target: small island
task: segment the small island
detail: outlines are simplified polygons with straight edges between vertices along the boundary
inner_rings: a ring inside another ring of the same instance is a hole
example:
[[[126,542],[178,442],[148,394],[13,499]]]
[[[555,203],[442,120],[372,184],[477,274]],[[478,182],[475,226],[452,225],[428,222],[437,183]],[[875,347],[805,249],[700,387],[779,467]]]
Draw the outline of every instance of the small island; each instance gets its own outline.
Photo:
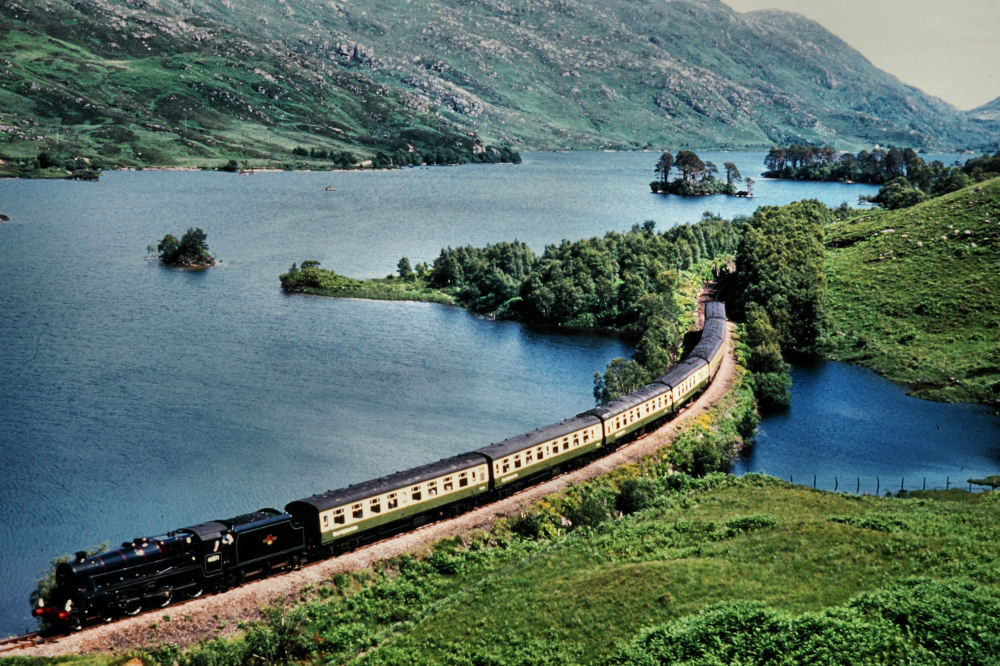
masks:
[[[693,151],[681,150],[674,157],[668,150],[662,153],[655,167],[657,180],[650,182],[651,192],[659,194],[673,194],[683,196],[703,196],[719,194],[744,197],[752,197],[753,179],[748,177],[744,180],[735,164],[731,162],[725,162],[723,166],[726,174],[725,183],[714,175],[720,171],[712,161],[704,162]],[[681,176],[671,182],[668,177],[673,167],[677,167],[681,172]],[[738,190],[737,185],[742,182],[746,184],[746,190]]]
[[[191,269],[203,269],[215,265],[216,261],[215,257],[209,253],[209,249],[206,241],[207,236],[201,228],[189,228],[179,241],[173,234],[168,234],[155,246],[160,261],[164,266],[181,267]],[[148,245],[148,250],[152,251],[153,247]]]

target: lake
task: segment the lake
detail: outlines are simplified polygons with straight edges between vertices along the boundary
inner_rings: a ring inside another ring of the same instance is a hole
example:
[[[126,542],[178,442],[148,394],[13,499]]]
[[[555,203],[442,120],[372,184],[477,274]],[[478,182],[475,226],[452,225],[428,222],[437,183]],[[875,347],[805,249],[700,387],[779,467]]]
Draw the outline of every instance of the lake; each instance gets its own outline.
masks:
[[[259,173],[249,176],[219,173],[153,171],[104,173],[98,183],[0,180],[0,211],[13,219],[0,227],[0,456],[4,483],[0,485],[0,635],[32,627],[27,598],[35,579],[55,555],[274,505],[469,450],[591,408],[592,376],[612,358],[630,354],[628,346],[611,337],[543,333],[513,323],[482,320],[459,309],[425,304],[326,299],[281,293],[277,277],[293,263],[310,258],[351,277],[372,277],[393,273],[400,257],[431,263],[442,247],[520,239],[540,253],[547,244],[625,230],[652,218],[661,228],[698,219],[706,210],[728,217],[751,214],[757,206],[813,197],[833,206],[876,190],[868,186],[760,180],[764,153],[700,153],[705,160],[731,161],[757,181],[754,200],[723,197],[684,199],[650,194],[655,153],[526,153],[523,164],[425,168],[380,172]],[[164,269],[145,252],[148,244],[202,226],[221,265],[200,273]],[[970,444],[988,462],[997,420],[966,406],[943,406],[942,430],[975,433]],[[770,419],[749,467],[789,476],[769,451],[810,440],[812,424],[778,437],[779,421]],[[799,374],[788,419],[828,408],[822,393],[802,393]],[[907,475],[939,467],[946,458],[933,446],[908,452]],[[878,417],[889,431],[930,407],[918,404]],[[822,447],[843,445],[853,460],[858,436],[848,428]],[[796,459],[795,476],[841,466]],[[899,390],[876,377],[879,395]],[[890,458],[898,440],[879,442]]]

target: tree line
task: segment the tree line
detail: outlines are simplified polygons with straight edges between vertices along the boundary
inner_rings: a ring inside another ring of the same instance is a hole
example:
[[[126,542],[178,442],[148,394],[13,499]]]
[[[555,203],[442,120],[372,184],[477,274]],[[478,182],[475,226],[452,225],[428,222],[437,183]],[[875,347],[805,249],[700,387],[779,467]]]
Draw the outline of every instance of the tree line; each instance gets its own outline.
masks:
[[[764,161],[766,168],[765,177],[804,180],[856,182],[883,186],[875,196],[861,198],[889,209],[912,206],[924,200],[952,192],[980,181],[1000,175],[1000,152],[971,159],[963,164],[949,166],[937,159],[927,163],[911,148],[896,148],[863,150],[855,154],[836,150],[830,145],[820,147],[794,144],[786,147],[772,147]]]
[[[444,145],[416,147],[411,144],[405,144],[391,150],[379,151],[371,158],[371,167],[378,169],[398,168],[407,166],[511,163],[516,164],[522,163],[520,154],[510,146],[488,146],[479,148],[463,146]],[[319,147],[310,148],[298,146],[291,151],[294,156],[306,159],[331,161],[337,168],[346,169],[357,168],[359,163],[357,156],[349,151],[341,151]]]
[[[749,353],[746,365],[753,374],[754,390],[762,410],[786,408],[790,401],[791,381],[785,355],[815,353],[824,327],[827,298],[824,247],[824,226],[834,221],[834,211],[816,200],[808,200],[781,206],[762,206],[745,222],[736,255],[735,290],[731,312],[745,319],[745,340]]]

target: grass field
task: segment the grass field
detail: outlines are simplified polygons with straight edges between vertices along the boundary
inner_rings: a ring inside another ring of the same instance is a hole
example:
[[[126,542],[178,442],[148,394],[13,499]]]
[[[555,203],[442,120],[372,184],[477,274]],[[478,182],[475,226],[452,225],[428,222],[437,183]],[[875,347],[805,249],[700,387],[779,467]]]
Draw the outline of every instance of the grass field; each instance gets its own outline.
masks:
[[[916,396],[940,400],[989,403],[1000,397],[1000,179],[993,179],[910,208],[893,211],[878,211],[841,222],[827,230],[827,273],[830,298],[827,354],[833,358],[868,367],[895,381],[911,385]]]
[[[808,490],[766,477],[714,475],[702,480],[673,476],[649,509],[535,539],[519,535],[516,520],[489,533],[479,532],[439,543],[432,551],[383,563],[377,569],[339,576],[309,593],[310,599],[287,614],[273,613],[267,623],[250,628],[239,642],[212,642],[183,657],[183,664],[238,663],[251,654],[260,656],[253,663],[478,664],[603,663],[654,626],[667,633],[754,601],[753,608],[798,624],[857,612],[860,595],[893,597],[906,588],[935,598],[927,607],[967,594],[972,599],[995,597],[1000,581],[1000,557],[990,546],[1000,535],[996,522],[997,496],[957,492],[905,498],[857,497]],[[956,616],[948,631],[973,655],[985,645],[981,626]],[[868,623],[908,650],[921,650],[931,638],[915,630],[901,639],[872,618],[851,621]],[[570,509],[592,490],[577,488],[535,510]],[[173,664],[178,651],[167,646],[152,651],[147,658]],[[848,654],[866,650],[864,645],[839,646]]]

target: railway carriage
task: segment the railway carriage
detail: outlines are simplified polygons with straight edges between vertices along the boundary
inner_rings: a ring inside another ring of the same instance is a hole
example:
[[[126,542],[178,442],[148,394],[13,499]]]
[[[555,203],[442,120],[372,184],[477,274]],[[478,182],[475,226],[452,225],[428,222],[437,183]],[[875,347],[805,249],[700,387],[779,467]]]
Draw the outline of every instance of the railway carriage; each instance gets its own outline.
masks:
[[[563,421],[489,445],[475,451],[490,461],[492,488],[502,494],[527,485],[542,476],[555,474],[567,463],[602,449],[602,423],[596,416],[586,413]]]
[[[710,376],[714,377],[721,365],[724,354],[719,353],[725,342],[725,319],[706,319],[701,338],[696,346],[690,352],[689,357],[700,358],[708,363]]]
[[[706,320],[715,318],[716,319],[726,319],[725,303],[720,301],[705,302],[705,308],[704,315]]]
[[[305,527],[309,544],[329,552],[339,552],[419,524],[432,515],[442,515],[449,511],[459,512],[475,504],[477,498],[486,492],[489,486],[489,471],[486,458],[476,453],[466,453],[429,464],[292,502],[286,506],[286,511]]]
[[[614,448],[627,436],[640,430],[669,414],[674,406],[669,386],[654,382],[627,395],[586,412],[600,418],[604,427],[605,447]]]
[[[656,381],[669,386],[675,413],[682,404],[698,392],[702,386],[706,385],[710,379],[709,366],[704,359],[695,357],[688,357],[658,379]]]

